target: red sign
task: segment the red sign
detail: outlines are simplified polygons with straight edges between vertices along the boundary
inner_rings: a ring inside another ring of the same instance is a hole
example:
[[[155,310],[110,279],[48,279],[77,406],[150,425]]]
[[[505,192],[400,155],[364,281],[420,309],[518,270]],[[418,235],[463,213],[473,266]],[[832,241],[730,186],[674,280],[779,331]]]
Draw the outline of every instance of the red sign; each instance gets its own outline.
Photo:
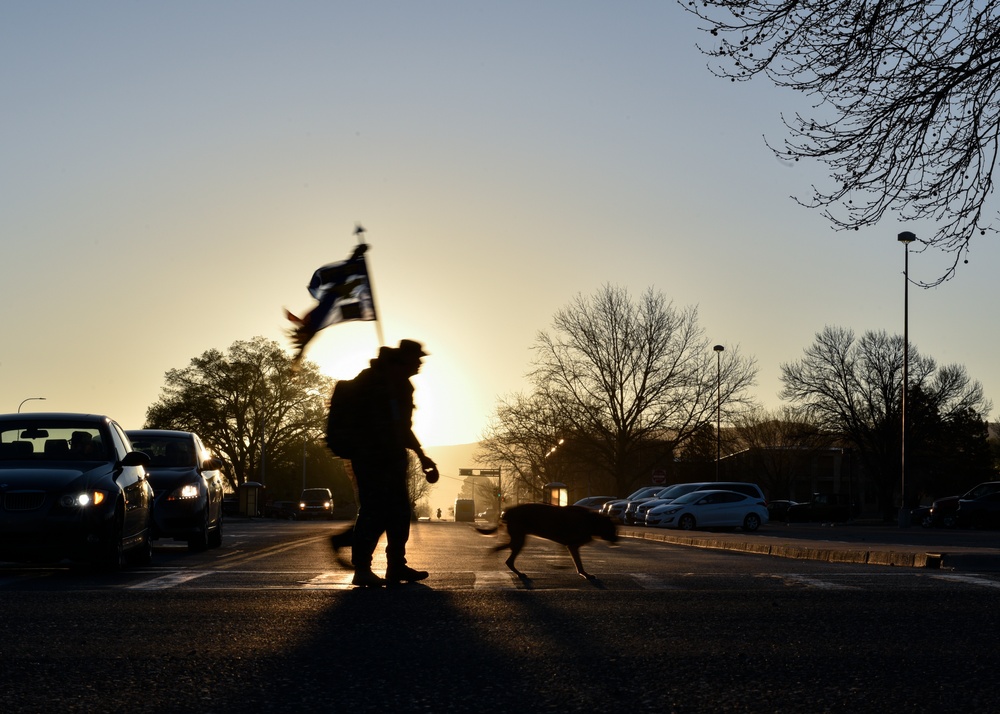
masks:
[[[652,471],[651,481],[653,485],[662,485],[666,483],[666,471],[662,469],[656,469]]]

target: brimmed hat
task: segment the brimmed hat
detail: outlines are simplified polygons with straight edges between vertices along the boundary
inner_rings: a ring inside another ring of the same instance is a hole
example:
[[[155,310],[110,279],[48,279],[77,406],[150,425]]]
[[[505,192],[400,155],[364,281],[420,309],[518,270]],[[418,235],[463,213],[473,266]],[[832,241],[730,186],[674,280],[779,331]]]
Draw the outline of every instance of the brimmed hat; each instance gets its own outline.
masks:
[[[426,356],[430,353],[425,352],[421,343],[408,339],[404,339],[400,341],[398,348],[396,348],[399,357],[406,358],[421,358]]]

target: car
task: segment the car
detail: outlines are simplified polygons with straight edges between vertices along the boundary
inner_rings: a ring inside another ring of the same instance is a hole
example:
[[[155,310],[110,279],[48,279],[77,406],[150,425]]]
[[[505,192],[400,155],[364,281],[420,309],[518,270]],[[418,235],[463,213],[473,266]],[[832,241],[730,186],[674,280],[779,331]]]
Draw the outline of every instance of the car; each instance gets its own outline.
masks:
[[[770,521],[782,521],[786,520],[788,509],[793,506],[798,505],[797,501],[780,499],[779,500],[769,501],[767,505]]]
[[[152,516],[153,490],[146,473],[149,457],[134,449],[127,435],[117,422],[102,414],[52,413],[0,414],[0,561],[34,562],[84,561],[104,570],[117,570],[128,564],[147,564],[152,558]]]
[[[600,513],[609,516],[614,522],[619,524],[624,523],[625,512],[628,505],[631,501],[651,496],[665,487],[662,486],[653,486],[649,487],[644,487],[637,490],[624,499],[617,499],[607,502],[601,509]]]
[[[957,526],[956,512],[961,500],[974,500],[995,492],[1000,492],[1000,481],[982,482],[960,496],[951,496],[937,499],[931,504],[930,515],[930,524],[936,526],[953,527]]]
[[[1000,527],[1000,490],[971,499],[961,499],[955,512],[956,527],[992,529]]]
[[[334,503],[331,491],[327,488],[308,488],[301,491],[298,513],[298,519],[321,518],[333,518]]]
[[[762,525],[768,523],[768,515],[765,501],[761,498],[753,497],[746,494],[727,490],[697,490],[678,497],[670,503],[655,508],[646,517],[655,521],[655,525],[686,530],[705,527],[740,527],[747,531],[755,531]]]
[[[592,511],[598,512],[604,504],[617,498],[613,496],[590,496],[582,498],[573,504],[574,505],[582,507]]]
[[[671,502],[679,496],[698,490],[731,490],[744,493],[749,496],[765,500],[764,494],[757,484],[746,482],[723,482],[696,482],[677,484],[666,488],[657,493],[655,497],[638,505],[636,512],[636,522],[645,525],[653,525],[645,521],[649,511],[660,506]]]
[[[186,541],[189,550],[196,551],[221,546],[223,537],[224,515],[223,511],[224,483],[221,471],[223,464],[203,443],[198,435],[189,431],[154,429],[126,430],[135,448],[149,455],[150,463],[147,469],[154,494],[153,515],[153,538]]]
[[[842,522],[850,520],[856,513],[856,505],[852,504],[849,494],[831,493],[814,493],[810,501],[799,503],[788,507],[784,519],[789,523],[822,522]]]
[[[909,510],[910,523],[920,525],[926,528],[932,527],[934,524],[930,506],[918,506]]]
[[[661,488],[653,497],[638,504],[635,510],[635,515],[634,520],[637,525],[646,525],[646,516],[650,510],[673,501],[677,497],[699,488],[703,484],[697,483],[682,483]]]

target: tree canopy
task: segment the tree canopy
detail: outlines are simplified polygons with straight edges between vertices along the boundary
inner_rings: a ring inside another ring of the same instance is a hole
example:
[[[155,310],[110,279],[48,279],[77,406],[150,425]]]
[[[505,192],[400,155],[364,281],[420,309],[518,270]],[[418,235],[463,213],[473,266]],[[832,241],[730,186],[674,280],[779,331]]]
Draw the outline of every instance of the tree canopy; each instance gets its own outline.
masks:
[[[747,391],[756,378],[755,360],[741,355],[737,346],[715,352],[699,326],[696,308],[678,308],[650,288],[635,302],[625,289],[607,285],[591,296],[578,295],[569,305],[555,314],[551,331],[537,334],[530,377],[534,393],[502,402],[484,438],[485,454],[535,479],[534,487],[555,464],[582,463],[605,474],[619,493],[627,493],[638,482],[648,483],[652,468],[671,469],[675,448],[692,437],[705,424],[723,416],[727,418],[750,402]],[[547,455],[561,438],[566,444],[551,456]]]
[[[850,329],[826,326],[799,361],[782,365],[782,398],[790,401],[820,428],[847,440],[857,449],[885,516],[891,517],[897,487],[900,483],[901,467],[903,338],[880,331],[868,331],[858,339]],[[989,465],[985,416],[992,409],[979,382],[971,379],[962,365],[938,366],[932,358],[921,355],[911,344],[908,357],[907,464],[914,464],[913,473],[927,481],[944,453],[950,454],[950,469],[960,460],[969,474]],[[908,486],[906,496],[911,499],[919,494]]]
[[[936,234],[922,240],[954,255],[953,264],[933,285],[951,277],[968,252],[974,235],[997,230],[987,212],[1000,143],[1000,0],[944,0],[940,2],[865,2],[858,0],[679,0],[682,6],[705,22],[704,29],[719,39],[701,50],[711,58],[714,73],[740,82],[762,74],[777,85],[805,93],[813,103],[811,113],[783,117],[789,136],[772,150],[784,160],[816,159],[829,165],[831,181],[827,188],[813,186],[812,196],[798,201],[821,209],[837,229],[854,229],[875,224],[891,210],[903,221],[924,220],[936,223]]]
[[[326,400],[332,389],[333,380],[321,374],[315,364],[305,361],[293,371],[291,359],[278,343],[261,337],[234,342],[226,352],[211,349],[192,359],[188,367],[168,370],[159,400],[147,409],[146,427],[194,431],[229,463],[226,472],[231,489],[250,480],[265,478],[265,471],[300,457],[305,460],[307,446],[312,445],[309,455],[312,460],[331,459],[322,442],[326,424]]]

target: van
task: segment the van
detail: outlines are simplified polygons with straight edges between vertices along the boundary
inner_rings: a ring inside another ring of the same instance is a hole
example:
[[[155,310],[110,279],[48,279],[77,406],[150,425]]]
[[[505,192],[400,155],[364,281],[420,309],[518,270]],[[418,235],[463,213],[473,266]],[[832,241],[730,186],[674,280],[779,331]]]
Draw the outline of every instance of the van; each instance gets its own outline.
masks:
[[[306,488],[301,493],[297,513],[297,518],[302,519],[319,518],[332,519],[334,503],[331,491],[327,488]]]

